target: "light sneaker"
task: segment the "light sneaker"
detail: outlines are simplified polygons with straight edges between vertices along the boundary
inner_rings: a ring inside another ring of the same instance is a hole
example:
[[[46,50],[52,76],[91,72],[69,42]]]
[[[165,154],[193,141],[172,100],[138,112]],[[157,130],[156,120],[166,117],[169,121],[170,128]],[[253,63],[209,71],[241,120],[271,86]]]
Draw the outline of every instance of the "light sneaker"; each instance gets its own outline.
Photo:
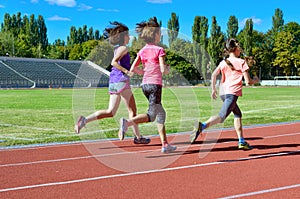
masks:
[[[142,137],[139,139],[136,137],[134,137],[134,144],[148,144],[152,141],[151,140],[150,138],[146,138]]]
[[[190,142],[193,144],[201,133],[203,129],[202,128],[202,123],[200,122],[195,122],[194,126],[194,130],[193,130],[191,135],[190,136]]]
[[[86,123],[86,118],[82,116],[80,116],[76,124],[75,125],[75,129],[74,127],[75,133],[79,134],[81,129],[84,127],[85,127]]]
[[[128,130],[127,121],[125,118],[121,118],[120,121],[120,128],[118,134],[118,136],[120,140],[124,140],[124,137],[127,130]]]
[[[161,148],[161,152],[164,153],[170,153],[176,150],[178,148],[175,146],[173,146],[169,144],[168,145]]]
[[[238,144],[238,148],[244,150],[250,150],[254,148],[251,146],[246,142],[242,143],[240,143]]]

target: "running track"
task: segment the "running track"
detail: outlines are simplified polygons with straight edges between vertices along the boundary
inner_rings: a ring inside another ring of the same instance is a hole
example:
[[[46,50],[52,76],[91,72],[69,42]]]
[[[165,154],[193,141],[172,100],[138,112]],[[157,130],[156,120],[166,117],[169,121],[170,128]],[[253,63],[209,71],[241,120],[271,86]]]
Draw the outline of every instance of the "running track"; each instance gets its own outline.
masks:
[[[232,129],[224,130],[215,144],[216,139],[220,132],[214,132],[204,133],[194,145],[188,143],[188,133],[169,135],[168,140],[179,147],[176,153],[160,154],[160,143],[158,137],[152,137],[151,145],[133,145],[131,138],[124,141],[107,141],[57,145],[12,149],[0,149],[0,198],[134,198],[266,198],[300,198],[300,121],[297,122],[248,127],[244,129],[245,138],[256,148],[250,151],[241,151],[236,149],[237,142],[235,133]]]

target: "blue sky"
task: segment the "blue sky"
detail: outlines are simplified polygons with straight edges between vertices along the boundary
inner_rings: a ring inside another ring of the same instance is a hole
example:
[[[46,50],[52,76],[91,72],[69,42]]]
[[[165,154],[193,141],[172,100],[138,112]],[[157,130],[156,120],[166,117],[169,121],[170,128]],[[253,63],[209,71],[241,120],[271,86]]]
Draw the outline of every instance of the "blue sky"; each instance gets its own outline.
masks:
[[[254,23],[254,29],[263,32],[265,32],[272,27],[272,17],[275,13],[275,9],[279,8],[283,11],[285,24],[292,21],[300,23],[300,18],[299,9],[300,5],[299,0],[254,0],[248,1],[232,0],[228,1],[220,0],[126,0],[53,0],[0,0],[0,22],[3,22],[3,17],[5,13],[14,14],[21,12],[22,16],[27,15],[35,14],[36,17],[41,14],[44,18],[48,29],[47,35],[50,43],[59,38],[65,40],[69,34],[71,26],[80,27],[84,25],[98,29],[101,33],[110,21],[119,21],[127,25],[130,30],[134,30],[135,24],[150,17],[155,16],[163,22],[162,26],[166,28],[172,12],[175,12],[179,17],[180,33],[189,37],[191,36],[191,30],[195,16],[204,16],[208,18],[210,26],[212,16],[216,16],[217,21],[220,26],[222,31],[226,33],[228,19],[232,15],[236,16],[239,21],[239,31],[243,28],[246,19],[252,18]]]

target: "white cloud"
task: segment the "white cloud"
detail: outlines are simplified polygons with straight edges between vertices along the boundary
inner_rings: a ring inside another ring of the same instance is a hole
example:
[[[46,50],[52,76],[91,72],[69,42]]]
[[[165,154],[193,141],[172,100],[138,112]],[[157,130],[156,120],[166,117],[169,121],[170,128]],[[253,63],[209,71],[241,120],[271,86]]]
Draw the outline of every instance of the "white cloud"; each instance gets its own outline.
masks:
[[[147,0],[148,3],[159,4],[163,4],[172,3],[172,0]]]
[[[252,19],[253,24],[255,24],[260,25],[262,21],[261,19],[257,18],[254,16],[255,17],[245,18],[240,22],[242,24],[240,25],[245,25],[245,24],[248,19]]]
[[[61,17],[57,15],[53,15],[55,16],[48,18],[49,21],[71,21],[71,19],[69,18]]]
[[[79,12],[80,11],[84,11],[89,10],[93,8],[94,7],[83,4],[80,4],[78,7]]]
[[[0,4],[0,8],[5,8],[5,6]]]
[[[77,3],[76,2],[75,0],[44,0],[46,1],[50,4],[52,5],[55,4],[59,6],[71,7],[75,7]]]
[[[40,1],[38,0],[32,0],[29,2],[34,3],[38,3]]]
[[[119,10],[117,9],[106,9],[98,8],[97,11],[104,12],[119,12]]]

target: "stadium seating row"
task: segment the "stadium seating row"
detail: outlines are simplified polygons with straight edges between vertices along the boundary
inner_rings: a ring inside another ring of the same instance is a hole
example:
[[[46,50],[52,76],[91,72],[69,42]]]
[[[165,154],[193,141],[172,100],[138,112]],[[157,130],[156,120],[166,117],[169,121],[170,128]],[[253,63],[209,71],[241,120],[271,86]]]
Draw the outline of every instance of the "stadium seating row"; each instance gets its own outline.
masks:
[[[52,60],[44,59],[21,58],[9,57],[0,57],[0,88],[25,88],[36,87],[41,88],[68,87],[103,87],[108,86],[108,76],[92,67],[85,61]]]

